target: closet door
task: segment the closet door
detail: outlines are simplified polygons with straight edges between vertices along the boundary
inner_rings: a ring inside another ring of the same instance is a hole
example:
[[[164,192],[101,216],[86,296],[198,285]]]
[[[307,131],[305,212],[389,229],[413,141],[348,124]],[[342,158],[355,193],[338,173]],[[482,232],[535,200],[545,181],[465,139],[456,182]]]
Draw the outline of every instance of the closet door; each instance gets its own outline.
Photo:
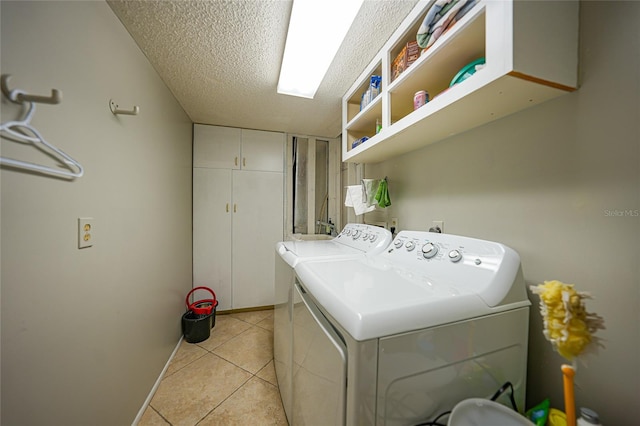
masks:
[[[223,169],[193,168],[193,287],[206,286],[215,291],[219,303],[217,310],[228,310],[232,308],[232,266],[231,255],[232,233],[232,170]]]
[[[223,168],[232,169],[240,169],[241,141],[241,129],[226,127],[194,124],[193,136],[194,162],[193,167]]]
[[[242,129],[242,169],[247,170],[265,171],[284,172],[284,157],[285,137],[284,133]]]
[[[232,257],[233,269],[233,309],[274,305],[275,244],[283,239],[283,190],[284,184],[283,173],[233,170],[233,193],[235,210],[233,221],[233,253]]]

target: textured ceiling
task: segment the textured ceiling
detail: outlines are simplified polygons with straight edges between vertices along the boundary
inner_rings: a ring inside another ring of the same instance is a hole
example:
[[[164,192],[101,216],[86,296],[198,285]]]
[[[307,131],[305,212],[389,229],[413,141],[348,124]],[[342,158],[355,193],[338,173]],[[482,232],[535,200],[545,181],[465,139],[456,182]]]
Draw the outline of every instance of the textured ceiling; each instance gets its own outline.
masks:
[[[199,1],[177,0],[148,1],[138,0],[107,0],[109,4],[193,122],[330,137],[337,137],[341,131],[341,98],[415,4],[417,0],[366,0],[313,100],[277,94],[276,89],[292,3],[288,0],[215,0]],[[332,27],[319,25],[308,32],[329,32]]]

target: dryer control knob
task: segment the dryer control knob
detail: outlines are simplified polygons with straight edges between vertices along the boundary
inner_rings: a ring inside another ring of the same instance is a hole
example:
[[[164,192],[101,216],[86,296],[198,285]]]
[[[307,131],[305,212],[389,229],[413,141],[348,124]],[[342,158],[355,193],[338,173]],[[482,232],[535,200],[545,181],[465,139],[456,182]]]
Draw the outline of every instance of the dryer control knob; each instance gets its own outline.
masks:
[[[394,246],[399,249],[403,245],[403,241],[399,239],[394,242]]]
[[[451,261],[455,263],[456,262],[460,261],[462,259],[462,255],[459,250],[454,249],[449,252],[448,256]]]
[[[375,242],[377,238],[377,235],[375,234],[371,234],[369,238],[371,242]]]
[[[412,251],[415,247],[415,242],[413,241],[409,241],[405,244],[405,248],[408,250],[406,251]]]
[[[356,230],[354,231],[352,236],[354,240],[358,239],[360,236],[361,231],[360,230]]]
[[[438,252],[438,250],[437,246],[432,243],[428,242],[422,248],[423,257],[429,259],[429,258],[433,258]]]

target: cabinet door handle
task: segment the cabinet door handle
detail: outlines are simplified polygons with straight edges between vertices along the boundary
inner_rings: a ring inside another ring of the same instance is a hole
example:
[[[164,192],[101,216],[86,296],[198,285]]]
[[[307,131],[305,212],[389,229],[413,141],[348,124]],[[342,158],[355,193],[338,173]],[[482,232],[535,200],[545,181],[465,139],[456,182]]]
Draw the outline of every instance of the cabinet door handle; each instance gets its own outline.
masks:
[[[237,166],[238,166],[238,157],[236,156],[234,160],[234,165]]]
[[[237,211],[237,206],[234,202],[234,205],[233,210],[235,214]]]
[[[226,211],[228,214],[229,210],[229,203],[226,203]]]

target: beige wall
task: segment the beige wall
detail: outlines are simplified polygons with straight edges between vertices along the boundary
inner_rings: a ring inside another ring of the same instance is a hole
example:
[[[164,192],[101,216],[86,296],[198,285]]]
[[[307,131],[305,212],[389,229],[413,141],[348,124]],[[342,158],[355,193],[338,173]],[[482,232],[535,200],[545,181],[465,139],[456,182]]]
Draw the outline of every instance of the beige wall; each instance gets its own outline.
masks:
[[[179,339],[184,297],[191,287],[191,122],[105,2],[1,2],[2,73],[12,73],[11,86],[46,95],[53,86],[63,91],[63,103],[56,106],[38,105],[33,123],[49,141],[70,154],[85,166],[85,176],[73,182],[3,169],[1,173],[1,311],[2,425],[124,425],[132,423]],[[77,217],[94,217],[95,246],[81,250],[77,248]],[[17,144],[2,140],[2,156],[53,164],[33,148],[21,149]],[[113,116],[107,106],[111,97],[124,108],[140,105],[140,116]],[[2,122],[16,117],[17,109],[2,99]]]
[[[580,58],[582,87],[576,92],[412,153],[367,168],[366,177],[388,176],[392,203],[386,217],[398,217],[401,229],[427,230],[433,220],[445,220],[445,232],[504,242],[520,253],[526,281],[531,284],[554,279],[576,284],[579,289],[591,292],[596,299],[588,302],[588,309],[605,317],[607,330],[599,334],[606,348],[579,365],[576,377],[576,405],[590,407],[600,413],[604,425],[637,425],[635,412],[640,396],[640,216],[640,26],[640,2],[581,2]],[[563,360],[542,336],[537,296],[531,296],[533,302],[528,379],[528,406],[551,396],[553,406],[563,408],[560,366]]]
[[[180,337],[179,321],[184,296],[191,285],[191,123],[105,3],[99,2],[1,2],[2,73],[13,73],[12,86],[43,94],[55,86],[65,93],[61,106],[38,106],[34,124],[52,142],[83,163],[87,174],[73,183],[9,170],[1,170],[1,323],[2,424],[95,425],[130,424]],[[500,241],[519,251],[528,284],[559,278],[595,295],[587,307],[605,317],[607,330],[600,333],[607,348],[578,367],[576,401],[601,413],[604,424],[631,425],[640,389],[640,258],[640,218],[631,215],[613,216],[613,212],[640,210],[640,49],[639,40],[640,2],[581,2],[581,87],[580,91],[366,170],[371,177],[388,175],[393,204],[387,217],[399,217],[400,229],[427,229],[433,220],[444,220],[447,232]],[[531,405],[550,395],[554,406],[562,407],[561,360],[542,337],[539,314],[533,306],[528,395]],[[77,250],[77,217],[94,216],[97,242],[92,249]],[[123,106],[141,105],[139,117],[113,117],[106,106],[111,97]],[[48,162],[36,153],[2,141],[2,155]],[[2,121],[15,117],[16,109],[2,100]]]

